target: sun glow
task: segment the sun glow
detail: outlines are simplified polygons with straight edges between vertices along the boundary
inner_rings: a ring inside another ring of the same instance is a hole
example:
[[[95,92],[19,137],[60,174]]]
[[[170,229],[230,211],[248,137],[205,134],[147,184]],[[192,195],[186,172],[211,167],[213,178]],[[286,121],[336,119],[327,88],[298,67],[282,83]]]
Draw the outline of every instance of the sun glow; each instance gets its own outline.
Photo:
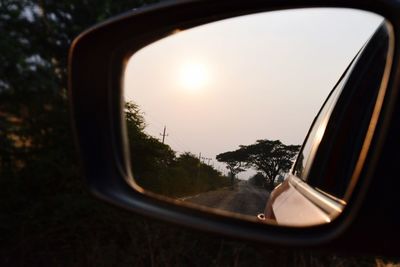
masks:
[[[205,87],[209,79],[209,74],[204,64],[196,63],[190,63],[183,65],[180,70],[179,77],[179,79],[180,83],[184,89],[192,91],[196,91]]]

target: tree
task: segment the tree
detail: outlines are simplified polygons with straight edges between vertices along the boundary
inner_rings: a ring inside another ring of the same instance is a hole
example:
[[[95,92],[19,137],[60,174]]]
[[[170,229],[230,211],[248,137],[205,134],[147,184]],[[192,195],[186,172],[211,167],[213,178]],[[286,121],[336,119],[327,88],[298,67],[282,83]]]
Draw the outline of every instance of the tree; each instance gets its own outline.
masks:
[[[130,102],[125,103],[125,117],[129,146],[129,150],[131,153],[131,164],[134,177],[139,184],[145,188],[151,188],[154,190],[158,189],[161,193],[160,182],[152,179],[159,178],[162,172],[165,172],[167,168],[171,167],[175,160],[175,153],[168,144],[163,144],[155,138],[145,133],[144,131],[146,124],[143,115],[136,103]]]
[[[266,139],[262,140],[257,140],[255,144],[250,145],[241,147],[240,149],[244,150],[248,157],[247,162],[258,170],[264,173],[266,178],[266,182],[268,189],[273,189],[275,179],[279,174],[283,174],[289,171],[298,152],[301,146],[297,145],[284,145],[281,141],[277,140],[269,140]]]
[[[186,152],[177,157],[175,151],[168,145],[145,133],[145,124],[144,114],[140,110],[137,104],[131,102],[125,103],[125,117],[129,146],[129,150],[131,153],[131,164],[133,173],[135,180],[140,186],[149,191],[161,194],[166,196],[177,197],[185,196],[197,193],[204,192],[228,185],[228,179],[212,167],[201,162],[199,158],[192,153]]]
[[[246,152],[240,149],[239,150],[231,151],[219,154],[216,157],[217,161],[227,164],[227,169],[230,171],[231,175],[232,184],[234,180],[234,179],[238,173],[245,171],[246,164],[247,158]]]
[[[260,188],[265,188],[265,176],[260,172],[258,172],[248,180],[249,183],[255,186],[262,187]]]
[[[73,39],[81,32],[87,28],[111,16],[154,1],[135,0],[131,1],[94,0],[82,1],[75,0],[64,1],[1,0],[0,5],[0,74],[0,176],[3,182],[25,179],[29,182],[20,182],[23,187],[34,188],[44,184],[43,180],[48,179],[48,184],[41,190],[26,190],[33,194],[42,196],[47,192],[53,192],[48,189],[50,184],[57,190],[62,187],[61,183],[68,187],[75,187],[80,183],[79,168],[75,157],[76,153],[72,144],[72,132],[70,128],[67,93],[67,72],[68,51]]]
[[[267,189],[272,190],[274,186],[275,179],[279,174],[282,175],[287,172],[288,172],[300,148],[300,145],[286,145],[278,140],[270,140],[264,139],[262,140],[257,140],[256,143],[247,146],[241,145],[239,149],[223,153],[217,155],[217,160],[226,163],[229,170],[234,174],[244,171],[246,168],[253,167],[264,174],[266,181],[266,185]]]

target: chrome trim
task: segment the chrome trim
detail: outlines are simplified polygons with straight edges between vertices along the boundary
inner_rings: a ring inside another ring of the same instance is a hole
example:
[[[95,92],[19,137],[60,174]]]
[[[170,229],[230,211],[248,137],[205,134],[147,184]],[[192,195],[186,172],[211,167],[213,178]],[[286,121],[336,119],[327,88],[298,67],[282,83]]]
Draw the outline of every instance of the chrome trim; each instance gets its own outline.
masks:
[[[335,201],[324,194],[316,190],[304,182],[300,179],[293,175],[290,175],[288,179],[291,186],[293,186],[299,192],[314,204],[329,215],[331,218],[335,217],[343,211],[345,205]]]
[[[318,191],[320,193],[326,196],[332,200],[343,205],[344,205],[348,204],[343,200],[336,197],[322,190],[317,187],[313,188]]]

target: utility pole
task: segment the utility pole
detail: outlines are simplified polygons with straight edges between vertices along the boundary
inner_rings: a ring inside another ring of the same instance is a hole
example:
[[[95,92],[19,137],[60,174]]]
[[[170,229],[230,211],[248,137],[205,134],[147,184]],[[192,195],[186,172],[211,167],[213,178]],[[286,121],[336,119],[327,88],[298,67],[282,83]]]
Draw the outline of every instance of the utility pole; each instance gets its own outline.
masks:
[[[166,126],[164,126],[163,133],[161,134],[160,132],[160,134],[162,137],[162,142],[164,145],[165,137],[169,135],[167,134],[166,133]]]
[[[211,158],[203,157],[202,158],[201,153],[199,153],[199,161],[202,163],[207,161],[207,165],[211,165],[209,164],[212,159]]]
[[[199,153],[199,158],[200,164],[203,163],[205,163],[207,160],[207,165],[211,165],[209,164],[212,159],[211,158],[203,157],[202,158],[201,153]]]
[[[201,158],[201,151],[199,154],[199,162],[198,167],[196,180],[195,185],[196,187],[197,181],[201,180],[200,179],[201,165],[202,162],[201,161],[202,156]]]

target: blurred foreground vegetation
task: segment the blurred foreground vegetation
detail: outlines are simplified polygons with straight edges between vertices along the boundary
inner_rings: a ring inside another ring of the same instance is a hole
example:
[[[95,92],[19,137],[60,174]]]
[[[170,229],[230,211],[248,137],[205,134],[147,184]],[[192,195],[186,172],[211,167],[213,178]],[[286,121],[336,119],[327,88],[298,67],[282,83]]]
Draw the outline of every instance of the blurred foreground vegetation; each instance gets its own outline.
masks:
[[[0,5],[0,197],[0,266],[373,266],[385,263],[372,257],[340,257],[328,254],[317,254],[313,251],[285,250],[231,240],[169,225],[140,217],[108,205],[92,197],[87,191],[80,173],[74,148],[67,105],[67,55],[71,40],[84,29],[113,15],[153,2],[137,0],[130,1],[92,0],[53,1],[1,0]]]

